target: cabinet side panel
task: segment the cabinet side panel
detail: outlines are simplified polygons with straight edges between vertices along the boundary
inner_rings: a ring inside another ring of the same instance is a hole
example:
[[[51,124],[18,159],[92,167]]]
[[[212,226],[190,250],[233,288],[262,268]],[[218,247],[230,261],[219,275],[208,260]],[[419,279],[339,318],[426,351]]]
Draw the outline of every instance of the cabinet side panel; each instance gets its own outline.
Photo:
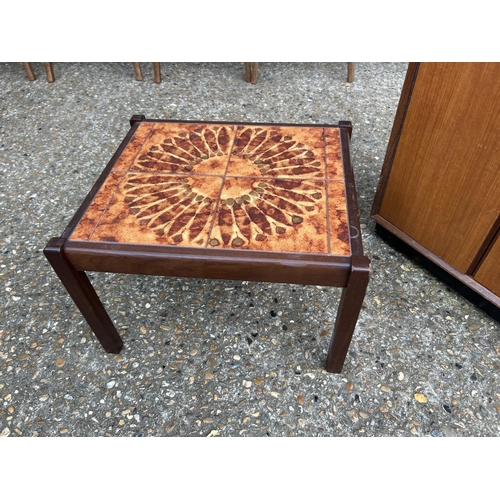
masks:
[[[500,210],[500,63],[421,63],[380,210],[380,215],[461,272],[465,273],[485,239]]]
[[[389,178],[392,165],[404,123],[409,104],[411,101],[411,96],[414,86],[420,63],[409,63],[405,79],[401,93],[388,145],[385,156],[377,189],[374,199],[371,215],[373,216],[379,213],[381,203],[383,199],[387,183]]]

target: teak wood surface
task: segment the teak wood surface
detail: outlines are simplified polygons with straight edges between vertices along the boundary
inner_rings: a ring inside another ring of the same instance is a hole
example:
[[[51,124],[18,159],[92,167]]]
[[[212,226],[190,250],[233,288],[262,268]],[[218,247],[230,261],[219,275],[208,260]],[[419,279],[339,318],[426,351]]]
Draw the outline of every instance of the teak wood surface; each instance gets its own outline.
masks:
[[[377,223],[497,307],[500,306],[498,268],[494,263],[500,226],[500,63],[410,63],[398,107],[371,215]]]
[[[462,273],[467,272],[500,213],[500,184],[499,165],[500,131],[500,63],[420,63],[403,126],[378,214],[420,243]]]
[[[349,142],[352,129],[350,122],[341,122],[337,125],[290,125],[146,120],[141,114],[131,118],[131,129],[62,235],[51,239],[45,250],[46,256],[103,346],[109,352],[119,352],[122,341],[85,275],[89,271],[221,279],[232,279],[335,286],[344,288],[328,357],[327,371],[341,371],[363,300],[370,273],[369,259],[363,255],[353,172],[349,152]]]

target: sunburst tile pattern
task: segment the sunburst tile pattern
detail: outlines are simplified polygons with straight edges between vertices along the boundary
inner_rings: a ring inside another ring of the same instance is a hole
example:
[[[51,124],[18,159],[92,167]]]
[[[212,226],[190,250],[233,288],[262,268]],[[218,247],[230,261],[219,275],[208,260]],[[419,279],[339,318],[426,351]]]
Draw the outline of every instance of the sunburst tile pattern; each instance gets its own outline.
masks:
[[[175,245],[206,246],[210,227],[222,184],[222,178],[214,176],[190,176],[126,173],[120,186],[108,207],[103,214],[90,239],[98,241],[112,241],[161,245]]]
[[[303,248],[312,253],[328,253],[328,241],[325,181],[321,180],[283,178],[279,179],[268,179],[241,177],[226,178],[217,211],[214,226],[210,236],[209,244],[216,247],[295,252],[300,252]]]
[[[236,127],[225,125],[195,125],[169,124],[167,128],[164,124],[157,123],[150,132],[139,154],[131,167],[131,171],[174,173],[217,175],[225,175],[228,159],[235,135]]]
[[[339,131],[336,127],[265,126],[152,122],[142,122],[69,238],[74,240],[235,249],[343,255],[349,255],[350,249]]]
[[[324,132],[323,128],[261,127],[255,127],[247,126],[238,128],[228,168],[227,175],[267,177],[316,178],[325,178],[325,145],[323,136]]]

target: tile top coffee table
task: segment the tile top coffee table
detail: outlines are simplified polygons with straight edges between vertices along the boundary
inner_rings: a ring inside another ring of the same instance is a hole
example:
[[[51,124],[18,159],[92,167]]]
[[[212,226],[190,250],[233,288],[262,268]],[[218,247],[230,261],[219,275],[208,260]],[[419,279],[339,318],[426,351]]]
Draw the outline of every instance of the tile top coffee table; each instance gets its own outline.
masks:
[[[337,125],[295,125],[149,120],[140,114],[130,119],[131,129],[61,237],[52,238],[44,250],[45,255],[106,351],[114,353],[121,351],[122,341],[84,271],[90,271],[335,286],[343,290],[325,369],[331,372],[341,372],[364,297],[370,274],[369,259],[363,255],[354,181],[349,152],[351,124],[343,121]]]

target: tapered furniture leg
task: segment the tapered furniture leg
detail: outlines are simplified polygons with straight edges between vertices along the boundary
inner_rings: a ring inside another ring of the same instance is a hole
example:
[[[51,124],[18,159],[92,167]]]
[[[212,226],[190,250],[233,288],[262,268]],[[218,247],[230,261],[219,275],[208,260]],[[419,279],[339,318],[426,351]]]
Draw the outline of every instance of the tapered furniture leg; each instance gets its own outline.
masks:
[[[30,81],[34,81],[36,78],[32,68],[31,63],[27,62],[23,62],[23,65],[27,76]]]
[[[51,83],[55,81],[55,79],[53,70],[53,66],[52,62],[43,62],[44,65],[47,77],[48,82]]]
[[[159,62],[153,62],[154,78],[155,83],[160,83],[161,81],[161,67]]]
[[[369,259],[364,256],[353,256],[351,270],[347,285],[343,290],[328,354],[326,370],[332,373],[341,373],[342,369],[356,324],[365,295],[370,275],[370,268]]]
[[[348,62],[348,73],[347,82],[352,83],[354,80],[354,62]]]
[[[64,253],[63,246],[67,239],[61,238],[52,238],[44,250],[44,254],[68,292],[105,350],[109,353],[119,353],[123,344],[122,340],[103,306],[87,276],[83,271],[77,271],[68,260]]]
[[[136,62],[132,62],[135,74],[136,80],[138,81],[142,81],[143,79],[142,71],[140,65],[140,63]]]

